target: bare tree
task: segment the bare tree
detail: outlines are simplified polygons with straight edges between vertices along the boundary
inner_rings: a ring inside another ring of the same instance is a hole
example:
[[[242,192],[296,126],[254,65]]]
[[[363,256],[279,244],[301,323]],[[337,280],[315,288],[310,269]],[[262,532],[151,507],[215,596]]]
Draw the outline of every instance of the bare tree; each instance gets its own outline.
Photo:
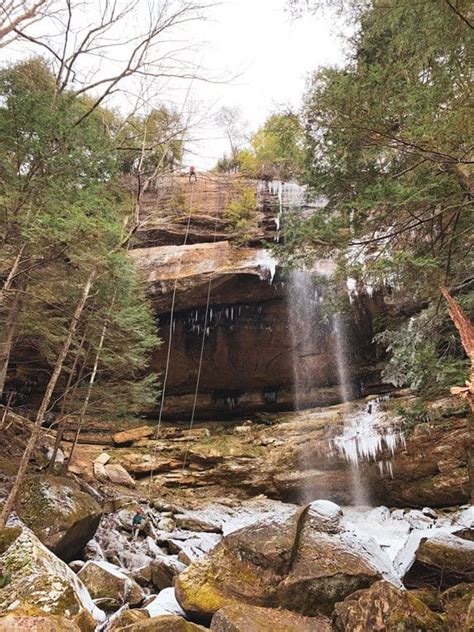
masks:
[[[229,142],[232,159],[235,159],[240,150],[245,137],[244,124],[240,108],[236,107],[222,106],[215,116],[215,119],[218,126],[222,128]]]
[[[183,37],[182,28],[190,23],[205,19],[205,13],[213,4],[189,0],[160,0],[153,2],[142,0],[87,0],[79,6],[73,6],[72,0],[59,0],[62,4],[61,16],[52,20],[50,34],[34,35],[19,27],[14,29],[16,34],[35,49],[40,50],[52,64],[56,77],[58,91],[68,90],[77,95],[87,95],[90,100],[90,106],[77,122],[78,124],[106,100],[126,88],[131,78],[151,77],[154,81],[176,79],[191,79],[196,77],[194,47]],[[88,15],[88,26],[84,27],[84,14]],[[201,80],[210,80],[202,75]]]
[[[25,30],[35,22],[43,18],[52,0],[7,0],[0,5],[0,48],[5,47],[18,37],[18,29]]]

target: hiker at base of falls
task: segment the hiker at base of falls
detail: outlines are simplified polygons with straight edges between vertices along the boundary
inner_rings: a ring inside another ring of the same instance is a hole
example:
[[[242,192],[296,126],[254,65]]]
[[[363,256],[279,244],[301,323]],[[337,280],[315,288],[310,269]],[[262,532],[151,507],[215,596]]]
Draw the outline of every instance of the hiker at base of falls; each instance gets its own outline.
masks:
[[[142,509],[138,508],[136,513],[133,518],[132,523],[132,532],[134,541],[140,533],[146,534],[148,527],[148,520],[145,515]]]
[[[196,170],[194,166],[190,166],[189,171],[189,184],[191,181],[193,177],[195,183],[197,180]]]

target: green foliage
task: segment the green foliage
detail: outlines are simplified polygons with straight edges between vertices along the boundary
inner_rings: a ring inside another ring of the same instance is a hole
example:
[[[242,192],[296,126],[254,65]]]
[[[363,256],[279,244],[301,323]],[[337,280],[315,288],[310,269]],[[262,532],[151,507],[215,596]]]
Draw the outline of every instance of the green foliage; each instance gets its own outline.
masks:
[[[181,130],[181,123],[179,114],[163,106],[162,106],[153,110],[145,116],[134,116],[127,118],[124,125],[120,119],[114,121],[117,131],[115,135],[118,152],[120,171],[126,174],[142,173],[151,174],[159,166],[159,172],[172,171],[181,162],[183,154],[183,142]],[[141,160],[143,148],[145,150],[144,159]]]
[[[444,1],[436,0],[432,3],[409,3],[398,0],[346,3],[360,22],[351,43],[351,54],[343,68],[326,67],[316,72],[309,85],[304,102],[303,120],[306,138],[306,180],[311,187],[328,198],[327,206],[294,228],[288,243],[289,256],[297,258],[302,242],[318,256],[332,253],[334,249],[347,253],[346,265],[355,267],[360,276],[372,282],[387,281],[394,287],[406,285],[421,298],[435,295],[439,281],[454,282],[467,274],[466,247],[470,248],[473,215],[469,197],[472,193],[472,174],[469,139],[473,134],[469,100],[470,50],[472,31]]]
[[[414,390],[428,394],[434,394],[446,391],[452,384],[463,384],[468,375],[469,361],[463,356],[461,346],[455,329],[444,307],[432,304],[407,321],[403,321],[398,327],[386,329],[375,337],[376,341],[384,346],[390,355],[389,359],[383,373],[383,378],[398,387],[407,385]],[[472,294],[463,301],[465,308],[474,307]]]
[[[397,415],[399,415],[402,421],[404,430],[409,432],[417,426],[421,424],[436,424],[453,417],[466,417],[469,413],[469,405],[464,401],[457,402],[437,408],[430,406],[429,403],[419,398],[415,398],[411,403],[397,406],[395,410]]]
[[[247,176],[255,178],[289,180],[297,178],[301,175],[305,159],[303,130],[298,116],[291,112],[272,114],[258,131],[251,137],[250,145],[239,150],[230,159],[225,156],[218,162],[216,169],[220,171],[238,171]]]
[[[227,206],[224,212],[224,217],[228,220],[235,235],[234,240],[241,245],[246,244],[254,238],[258,229],[258,215],[256,194],[253,188],[246,186],[237,187],[237,195]]]
[[[20,252],[19,276],[0,307],[0,317],[6,322],[16,299],[20,309],[15,319],[16,354],[21,356],[26,349],[36,366],[49,367],[54,364],[85,281],[92,269],[97,272],[92,294],[82,315],[63,374],[63,383],[77,355],[76,377],[80,379],[70,406],[80,408],[79,396],[84,395],[105,327],[104,344],[100,355],[97,381],[92,394],[92,410],[121,413],[126,409],[137,410],[144,401],[152,403],[156,389],[156,376],[147,376],[150,351],[158,345],[155,323],[142,286],[128,257],[121,245],[129,229],[129,220],[133,207],[132,200],[120,184],[119,177],[123,164],[122,154],[117,149],[118,138],[112,134],[110,121],[115,119],[113,113],[97,109],[84,118],[90,107],[89,99],[57,91],[54,78],[42,60],[35,59],[0,70],[0,214],[2,242],[0,268],[5,278]],[[17,365],[11,366],[17,389],[21,390],[21,371],[13,372]]]

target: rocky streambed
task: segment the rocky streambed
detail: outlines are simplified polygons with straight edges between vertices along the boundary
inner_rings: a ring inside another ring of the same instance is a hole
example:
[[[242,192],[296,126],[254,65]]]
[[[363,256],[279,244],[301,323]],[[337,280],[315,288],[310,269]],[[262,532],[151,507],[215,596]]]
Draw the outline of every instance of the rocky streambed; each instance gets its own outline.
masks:
[[[35,630],[96,630],[162,631],[211,629],[216,631],[305,630],[468,630],[474,573],[473,510],[467,507],[450,511],[419,510],[343,508],[323,499],[302,507],[258,497],[245,501],[225,499],[194,508],[155,501],[141,505],[148,519],[146,531],[133,538],[131,524],[139,503],[133,498],[122,498],[110,503],[93,538],[88,542],[79,558],[66,564],[42,544],[37,536],[15,517],[10,527],[2,531],[1,566],[4,585],[0,592],[0,630],[21,629],[27,618]],[[69,539],[78,522],[69,527]],[[53,505],[54,494],[46,494]]]
[[[44,454],[48,455],[55,432],[46,431],[35,458],[36,472],[24,483],[12,521],[0,534],[0,630],[69,630],[188,631],[209,629],[225,632],[273,631],[472,630],[472,600],[474,580],[473,510],[469,505],[469,421],[447,401],[432,401],[429,418],[412,429],[403,425],[395,410],[409,398],[397,402],[373,400],[297,413],[265,415],[224,424],[199,424],[192,429],[165,423],[157,434],[154,425],[130,425],[115,433],[91,422],[74,457],[71,475],[44,474]],[[355,480],[363,484],[375,507],[351,506]],[[139,507],[147,518],[145,530],[133,536],[131,523]],[[5,433],[16,427],[17,450],[21,451],[21,419],[11,416]],[[12,481],[12,462],[1,471],[5,491]],[[70,444],[65,440],[61,448],[67,456]]]

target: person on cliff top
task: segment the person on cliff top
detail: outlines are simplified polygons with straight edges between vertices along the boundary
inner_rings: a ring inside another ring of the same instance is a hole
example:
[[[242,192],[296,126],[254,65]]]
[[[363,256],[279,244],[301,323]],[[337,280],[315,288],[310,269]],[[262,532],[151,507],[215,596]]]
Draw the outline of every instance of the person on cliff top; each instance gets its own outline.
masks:
[[[195,183],[197,180],[196,169],[194,166],[190,166],[189,171],[189,182],[190,184],[193,177]]]
[[[132,531],[133,539],[135,540],[140,532],[145,532],[147,525],[147,519],[142,509],[139,507],[136,512],[132,520]]]

